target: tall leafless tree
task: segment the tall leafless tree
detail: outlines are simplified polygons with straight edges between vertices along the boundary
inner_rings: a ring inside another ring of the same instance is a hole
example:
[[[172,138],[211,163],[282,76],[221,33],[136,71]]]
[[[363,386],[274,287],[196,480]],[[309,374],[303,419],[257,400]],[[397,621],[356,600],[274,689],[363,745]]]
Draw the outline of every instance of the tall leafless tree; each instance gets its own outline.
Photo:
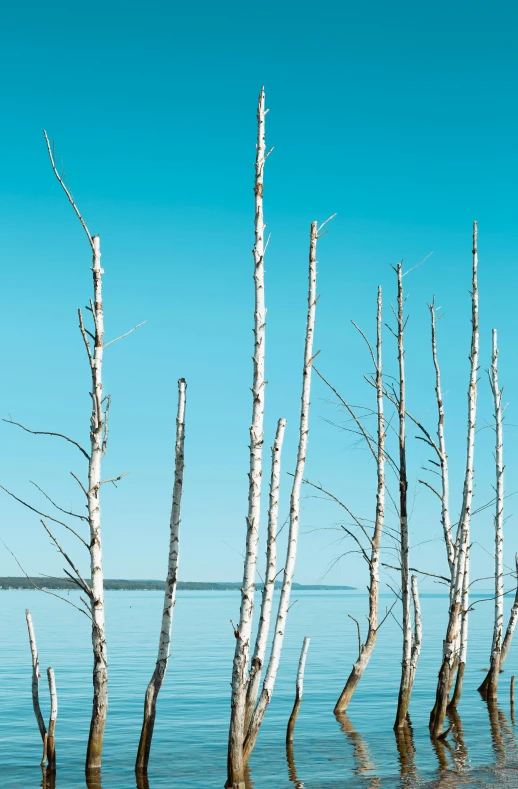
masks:
[[[406,399],[404,333],[405,328],[403,278],[402,261],[396,267],[397,281],[397,333],[399,380],[399,391],[397,403],[399,422],[399,495],[400,545],[401,580],[402,619],[403,641],[402,670],[396,717],[394,728],[399,729],[406,724],[408,710],[412,689],[412,639],[411,594],[409,570],[409,552],[407,498],[408,486],[406,464],[406,438],[405,434],[406,418]]]
[[[372,352],[372,357],[375,364],[375,379],[377,406],[377,436],[376,449],[377,481],[375,522],[373,535],[370,539],[370,555],[368,559],[370,580],[369,585],[369,606],[367,639],[364,644],[360,642],[358,658],[354,664],[343,690],[334,708],[335,715],[343,714],[346,710],[356,688],[367,666],[375,646],[378,629],[379,574],[380,570],[380,547],[384,520],[385,504],[385,437],[386,429],[384,415],[384,389],[382,367],[382,290],[379,286],[377,301],[377,329],[376,358]]]
[[[272,449],[272,460],[268,520],[267,550],[266,555],[266,573],[263,588],[259,623],[251,665],[250,674],[247,691],[246,704],[245,731],[247,729],[256,704],[266,649],[271,617],[275,585],[277,574],[276,566],[277,556],[277,535],[280,483],[281,459],[282,447],[287,419],[281,418],[278,422],[275,439]]]
[[[502,390],[499,386],[498,373],[498,356],[497,331],[493,328],[492,337],[492,361],[489,378],[494,404],[495,436],[495,466],[496,470],[495,497],[495,504],[496,508],[494,521],[495,529],[495,597],[494,626],[490,662],[490,669],[478,690],[488,697],[496,697],[498,686],[498,681],[501,665],[503,630],[503,606],[504,590],[503,567],[503,535],[504,513],[504,475],[503,452],[503,423]]]
[[[169,658],[173,616],[176,596],[179,555],[179,537],[181,517],[181,502],[183,487],[186,395],[187,385],[185,379],[178,379],[178,402],[176,424],[175,459],[174,482],[171,514],[168,565],[161,624],[158,653],[155,669],[146,691],[144,707],[144,715],[135,768],[137,773],[146,773],[148,764],[156,713],[156,706],[158,695],[166,673]]]
[[[246,524],[246,546],[239,623],[235,631],[236,640],[231,683],[231,708],[228,753],[228,786],[240,789],[244,779],[243,748],[245,732],[246,702],[250,645],[251,641],[260,518],[264,409],[265,369],[265,336],[266,314],[264,287],[264,257],[265,253],[263,203],[264,167],[267,156],[265,145],[265,95],[263,87],[259,95],[257,113],[257,136],[254,191],[255,199],[255,242],[253,250],[254,264],[254,284],[255,294],[252,404],[252,421],[250,431],[250,457],[248,503],[248,512]]]
[[[479,351],[478,286],[478,229],[477,222],[473,223],[472,280],[471,300],[472,304],[472,323],[468,401],[467,449],[461,512],[457,530],[453,568],[447,631],[443,644],[443,651],[441,667],[439,671],[435,703],[431,713],[429,726],[431,736],[435,738],[441,734],[449,701],[449,694],[454,678],[454,665],[458,664],[455,688],[450,704],[450,709],[455,709],[460,698],[466,661],[468,613],[470,529],[472,506],[474,471],[474,457],[476,422],[478,365]]]

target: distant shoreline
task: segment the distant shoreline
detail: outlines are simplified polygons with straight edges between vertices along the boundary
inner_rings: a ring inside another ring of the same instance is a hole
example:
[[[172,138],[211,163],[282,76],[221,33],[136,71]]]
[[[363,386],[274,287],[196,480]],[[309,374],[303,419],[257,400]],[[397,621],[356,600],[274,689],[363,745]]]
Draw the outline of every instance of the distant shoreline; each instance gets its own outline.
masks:
[[[74,584],[66,579],[55,577],[35,577],[29,580],[25,577],[0,577],[0,591],[13,590],[27,590],[34,589],[34,585],[49,590],[73,590],[77,588]],[[105,590],[132,591],[159,591],[164,590],[165,585],[164,581],[152,580],[104,579]],[[177,587],[178,591],[238,591],[241,587],[241,582],[209,582],[179,581]],[[313,585],[293,583],[292,587],[294,591],[355,591],[356,587],[346,586],[324,585],[317,584]],[[259,582],[256,586],[256,590],[262,590],[263,584]],[[281,589],[281,582],[276,582],[276,589]]]

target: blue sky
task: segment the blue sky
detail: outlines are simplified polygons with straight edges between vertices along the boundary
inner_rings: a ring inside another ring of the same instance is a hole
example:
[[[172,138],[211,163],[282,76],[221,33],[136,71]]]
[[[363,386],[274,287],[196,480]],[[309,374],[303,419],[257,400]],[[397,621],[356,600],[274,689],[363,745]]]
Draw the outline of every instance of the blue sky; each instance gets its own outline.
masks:
[[[350,320],[374,335],[376,285],[383,284],[387,305],[396,293],[391,265],[403,257],[408,268],[433,250],[433,256],[405,280],[408,291],[408,407],[434,428],[435,412],[426,302],[435,293],[445,312],[439,337],[447,412],[447,437],[452,470],[452,511],[459,511],[464,450],[469,340],[471,222],[479,220],[481,313],[480,427],[492,419],[487,377],[491,327],[499,328],[502,382],[509,402],[506,453],[508,493],[518,489],[515,340],[517,231],[516,5],[509,3],[337,3],[192,4],[94,2],[85,7],[63,2],[14,4],[4,9],[0,53],[3,78],[0,177],[3,308],[0,313],[3,359],[0,393],[1,412],[35,428],[65,431],[86,442],[88,433],[88,370],[76,322],[76,311],[90,296],[89,246],[50,170],[41,129],[54,139],[74,194],[92,232],[101,233],[105,279],[106,329],[108,339],[147,319],[149,324],[106,352],[105,390],[112,394],[111,444],[105,467],[107,475],[132,470],[118,489],[106,490],[104,505],[105,564],[108,577],[162,577],[166,561],[177,377],[188,378],[186,469],[181,563],[184,580],[239,580],[246,509],[252,339],[253,170],[256,96],[263,82],[268,96],[267,142],[275,147],[265,175],[265,214],[272,237],[267,255],[267,401],[265,447],[270,447],[277,417],[288,417],[284,469],[294,469],[304,330],[309,222],[338,213],[319,249],[319,293],[316,340],[320,368],[352,403],[367,403],[373,396],[361,377],[370,370],[368,355]],[[315,381],[307,477],[321,482],[365,518],[374,513],[374,469],[365,452],[325,420],[343,421],[320,382]],[[0,430],[0,483],[42,505],[31,479],[64,505],[81,505],[68,471],[83,472],[81,456],[56,440],[30,437],[5,424]],[[297,580],[365,585],[364,567],[351,555],[326,575],[329,563],[348,546],[334,544],[342,513],[328,503],[305,498]],[[445,565],[436,500],[415,483],[427,453],[409,430],[413,563],[432,570]],[[0,533],[30,572],[60,573],[61,564],[34,516],[2,497]],[[477,434],[477,505],[490,499],[493,478],[491,429]],[[474,573],[491,574],[491,511],[474,519]],[[514,517],[508,521],[506,548],[509,563],[517,547]],[[395,348],[388,331],[385,340],[386,372],[395,372]],[[1,574],[18,574],[15,563],[2,547]],[[290,479],[286,475],[282,511],[287,512]]]

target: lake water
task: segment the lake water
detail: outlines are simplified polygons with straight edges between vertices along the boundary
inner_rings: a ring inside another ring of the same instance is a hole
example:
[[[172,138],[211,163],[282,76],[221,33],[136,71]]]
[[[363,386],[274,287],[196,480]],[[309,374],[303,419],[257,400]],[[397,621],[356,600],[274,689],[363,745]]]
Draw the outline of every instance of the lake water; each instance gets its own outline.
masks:
[[[472,614],[468,662],[455,736],[450,735],[447,743],[435,751],[429,740],[427,722],[435,691],[448,598],[423,594],[424,641],[410,711],[414,739],[399,748],[392,730],[400,672],[401,632],[396,622],[389,617],[380,632],[374,655],[350,706],[347,719],[339,724],[331,712],[357,650],[356,629],[348,613],[365,622],[367,595],[347,592],[296,592],[297,603],[290,612],[281,664],[274,695],[250,763],[250,787],[257,789],[285,789],[295,786],[311,789],[359,789],[431,787],[518,787],[518,751],[509,706],[509,677],[518,671],[518,642],[511,648],[505,672],[501,674],[499,712],[491,718],[476,689],[488,664],[493,603],[481,603]],[[57,789],[84,789],[83,767],[91,707],[91,667],[89,622],[71,607],[37,591],[0,591],[0,760],[2,789],[37,789],[43,780],[39,766],[41,743],[31,703],[31,666],[24,611],[27,606],[32,611],[44,679],[39,683],[45,718],[49,715],[45,667],[55,668],[59,707],[56,736],[58,768],[56,784]],[[149,789],[222,789],[225,778],[231,664],[235,640],[229,619],[238,619],[239,594],[235,592],[180,592],[175,610],[172,653],[168,672],[160,696],[149,771]],[[135,789],[133,766],[139,737],[144,693],[155,663],[163,594],[156,592],[108,592],[106,596],[110,681],[110,698],[101,789]],[[305,694],[296,727],[294,747],[288,762],[285,746],[285,728],[293,702],[296,671],[303,636],[311,636],[305,678]],[[381,598],[381,611],[392,602],[389,596]]]

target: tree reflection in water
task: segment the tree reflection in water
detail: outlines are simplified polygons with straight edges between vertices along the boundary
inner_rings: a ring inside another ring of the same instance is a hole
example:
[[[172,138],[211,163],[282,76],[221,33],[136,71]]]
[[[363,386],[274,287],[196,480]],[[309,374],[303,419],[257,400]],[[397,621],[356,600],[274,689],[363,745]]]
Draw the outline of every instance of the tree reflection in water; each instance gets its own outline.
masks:
[[[41,766],[42,774],[42,779],[41,786],[45,789],[55,789],[56,785],[56,771],[48,771],[45,766]]]
[[[407,722],[405,726],[399,729],[394,730],[398,755],[401,783],[401,787],[412,789],[415,785],[417,777],[417,768],[415,762],[415,755],[416,751],[413,738],[413,731],[409,716],[407,716]]]
[[[379,776],[371,774],[376,770],[376,766],[373,760],[367,745],[362,736],[355,730],[353,725],[346,713],[337,713],[335,716],[342,730],[352,745],[353,751],[354,767],[354,771],[357,775],[369,777],[371,781],[367,789],[377,789],[382,786]]]

